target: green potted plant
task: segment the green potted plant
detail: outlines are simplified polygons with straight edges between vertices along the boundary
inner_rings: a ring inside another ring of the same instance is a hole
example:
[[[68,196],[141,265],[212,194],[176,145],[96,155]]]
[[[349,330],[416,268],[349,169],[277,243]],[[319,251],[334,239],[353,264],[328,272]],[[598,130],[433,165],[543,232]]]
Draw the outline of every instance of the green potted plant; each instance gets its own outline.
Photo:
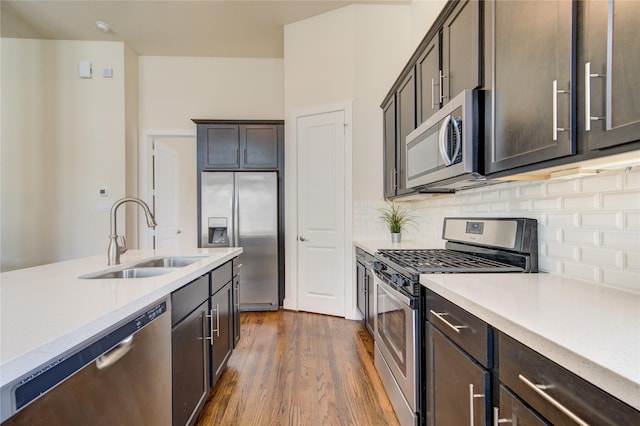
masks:
[[[395,203],[394,201],[387,201],[387,207],[380,209],[381,214],[380,216],[387,226],[391,234],[392,242],[398,244],[401,240],[401,233],[410,225],[416,227],[416,223],[413,219],[408,210],[404,207]]]

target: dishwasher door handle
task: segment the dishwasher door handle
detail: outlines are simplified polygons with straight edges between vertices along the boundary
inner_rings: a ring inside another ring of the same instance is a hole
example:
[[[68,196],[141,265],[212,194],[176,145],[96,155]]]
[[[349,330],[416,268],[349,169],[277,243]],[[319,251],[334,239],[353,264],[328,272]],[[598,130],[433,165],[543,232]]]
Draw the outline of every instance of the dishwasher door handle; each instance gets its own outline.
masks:
[[[102,355],[96,359],[95,363],[98,370],[104,369],[114,364],[124,357],[132,348],[134,335],[132,334],[123,340],[111,350]]]

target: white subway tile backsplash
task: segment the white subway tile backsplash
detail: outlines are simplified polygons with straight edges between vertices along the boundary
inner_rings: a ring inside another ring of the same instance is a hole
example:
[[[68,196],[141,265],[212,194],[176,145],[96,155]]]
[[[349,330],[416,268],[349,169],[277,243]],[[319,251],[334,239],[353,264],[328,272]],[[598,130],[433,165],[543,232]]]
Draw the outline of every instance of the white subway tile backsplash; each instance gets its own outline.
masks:
[[[586,177],[580,180],[582,185],[580,189],[584,192],[600,192],[621,190],[622,186],[622,175],[618,172],[612,172],[603,172],[597,175]]]
[[[624,228],[633,229],[640,229],[640,211],[636,212],[628,212],[624,214],[624,220],[623,224]]]
[[[599,246],[599,231],[590,230],[574,229],[564,229],[562,232],[562,242],[584,246]]]
[[[547,183],[547,195],[565,194],[570,193],[574,193],[578,191],[579,182],[576,178],[575,180],[566,180],[554,181]]]
[[[574,278],[590,281],[600,281],[600,268],[597,266],[587,264],[570,262],[563,262],[563,275]]]
[[[592,195],[566,196],[563,198],[562,207],[563,209],[572,210],[592,210],[597,209],[598,205],[598,196],[594,194]]]
[[[622,228],[622,213],[606,212],[591,212],[589,213],[584,213],[580,214],[580,222],[582,226],[592,228]]]
[[[640,232],[631,230],[627,231],[606,231],[602,231],[602,243],[603,247],[620,249],[636,251],[640,251]]]
[[[580,248],[580,261],[583,263],[592,265],[609,266],[622,268],[624,265],[624,257],[621,251],[598,248],[586,247]]]
[[[638,273],[633,271],[627,270],[608,268],[603,268],[602,273],[602,282],[606,285],[629,290],[636,292],[640,292],[640,279],[638,279]]]
[[[607,193],[601,195],[601,205],[603,209],[620,210],[640,209],[640,192],[630,191],[625,192]]]
[[[403,240],[413,240],[424,244],[428,247],[439,248],[444,246],[441,234],[443,217],[468,216],[475,217],[484,216],[497,217],[512,216],[533,218],[539,220],[539,271],[576,278],[604,285],[640,291],[640,167],[629,171],[609,171],[593,176],[564,181],[513,181],[460,191],[454,195],[441,195],[410,202],[402,202],[416,217],[420,229],[410,231],[403,235]],[[380,209],[386,204],[382,201],[354,202],[353,209],[353,234],[356,239],[385,240],[390,237],[384,225],[378,218]]]

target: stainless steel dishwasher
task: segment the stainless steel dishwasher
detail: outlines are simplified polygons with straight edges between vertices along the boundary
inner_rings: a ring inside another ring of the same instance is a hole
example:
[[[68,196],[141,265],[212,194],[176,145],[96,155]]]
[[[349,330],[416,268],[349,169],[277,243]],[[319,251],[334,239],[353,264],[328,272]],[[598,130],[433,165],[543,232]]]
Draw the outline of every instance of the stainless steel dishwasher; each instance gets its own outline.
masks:
[[[1,426],[28,425],[63,425],[67,426],[84,425],[172,425],[171,398],[171,324],[168,301],[164,300],[149,307],[103,333],[94,340],[32,373],[21,380],[12,388],[10,413],[16,412]]]

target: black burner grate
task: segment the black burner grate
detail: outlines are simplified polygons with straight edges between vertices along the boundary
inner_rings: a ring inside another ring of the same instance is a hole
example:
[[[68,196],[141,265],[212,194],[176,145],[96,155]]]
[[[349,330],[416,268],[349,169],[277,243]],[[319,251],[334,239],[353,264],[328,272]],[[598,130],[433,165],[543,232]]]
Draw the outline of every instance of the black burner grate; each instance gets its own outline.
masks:
[[[455,273],[468,272],[523,272],[523,268],[489,259],[452,250],[438,249],[404,249],[402,250],[380,250],[379,253],[403,268],[413,268],[419,273],[442,273],[451,272]]]

